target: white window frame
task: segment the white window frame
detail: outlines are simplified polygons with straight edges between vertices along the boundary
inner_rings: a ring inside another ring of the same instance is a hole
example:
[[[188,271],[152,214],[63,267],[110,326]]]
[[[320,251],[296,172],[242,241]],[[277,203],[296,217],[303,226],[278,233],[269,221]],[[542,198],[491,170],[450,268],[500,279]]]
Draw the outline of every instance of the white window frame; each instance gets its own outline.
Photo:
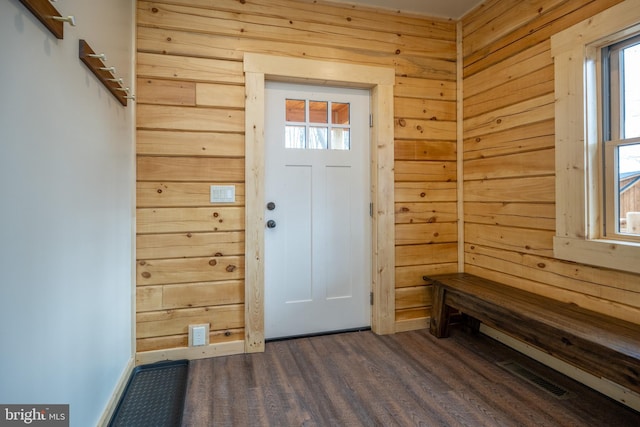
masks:
[[[555,63],[555,84],[556,104],[555,108],[556,196],[556,233],[553,243],[555,258],[631,272],[640,273],[640,243],[607,238],[603,238],[602,217],[602,171],[599,139],[602,124],[599,105],[598,61],[601,48],[640,32],[640,0],[627,0],[551,37],[551,50]]]

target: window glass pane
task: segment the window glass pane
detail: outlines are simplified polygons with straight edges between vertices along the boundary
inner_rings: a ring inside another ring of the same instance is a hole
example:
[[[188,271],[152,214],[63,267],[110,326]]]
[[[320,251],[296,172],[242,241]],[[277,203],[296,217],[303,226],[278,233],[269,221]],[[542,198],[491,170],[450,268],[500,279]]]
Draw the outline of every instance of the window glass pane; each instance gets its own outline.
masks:
[[[618,188],[619,192],[618,196],[619,210],[619,229],[621,233],[640,234],[640,144],[623,145],[618,147]]]
[[[305,126],[285,126],[285,148],[291,148],[304,149],[306,145],[305,140]]]
[[[640,136],[640,43],[625,49],[624,50],[624,120],[625,138],[634,138]]]
[[[338,150],[350,150],[350,130],[347,128],[332,128],[331,133],[331,149]]]
[[[309,144],[308,148],[313,149],[326,149],[328,148],[327,144],[328,130],[326,127],[309,127]]]
[[[310,115],[309,121],[312,123],[328,123],[328,103],[323,101],[309,101],[309,117]]]
[[[350,105],[347,103],[333,103],[331,108],[332,112],[332,123],[337,124],[341,124],[346,125],[350,124],[350,108],[349,110]]]
[[[300,100],[286,99],[286,121],[291,122],[305,122],[305,100]]]

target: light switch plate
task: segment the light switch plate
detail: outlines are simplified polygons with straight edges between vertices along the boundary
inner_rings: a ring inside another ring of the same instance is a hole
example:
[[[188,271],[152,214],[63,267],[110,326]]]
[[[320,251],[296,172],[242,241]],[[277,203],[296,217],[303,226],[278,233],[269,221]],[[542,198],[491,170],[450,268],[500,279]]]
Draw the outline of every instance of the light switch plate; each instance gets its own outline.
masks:
[[[235,203],[235,185],[210,185],[210,203]]]
[[[198,324],[196,325],[189,325],[189,343],[188,343],[190,347],[197,346],[203,346],[209,344],[209,324]]]

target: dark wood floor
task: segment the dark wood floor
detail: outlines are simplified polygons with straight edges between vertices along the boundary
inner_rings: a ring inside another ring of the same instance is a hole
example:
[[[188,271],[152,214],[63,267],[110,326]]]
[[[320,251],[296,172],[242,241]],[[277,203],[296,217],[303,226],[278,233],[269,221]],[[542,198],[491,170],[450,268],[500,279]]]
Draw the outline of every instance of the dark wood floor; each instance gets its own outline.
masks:
[[[358,332],[268,343],[264,353],[192,361],[183,426],[506,426],[640,426],[640,414],[482,335],[474,336],[455,330],[450,338],[437,340],[424,330],[379,337],[370,332]],[[559,399],[503,369],[498,362],[514,361],[571,392],[570,398]]]

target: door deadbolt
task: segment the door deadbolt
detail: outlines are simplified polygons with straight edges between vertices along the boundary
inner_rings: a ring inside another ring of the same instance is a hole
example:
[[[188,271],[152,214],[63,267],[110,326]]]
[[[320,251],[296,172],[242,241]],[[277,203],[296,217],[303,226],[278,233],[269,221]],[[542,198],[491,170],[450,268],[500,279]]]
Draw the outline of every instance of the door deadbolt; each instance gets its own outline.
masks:
[[[267,209],[271,211],[275,209],[276,207],[275,203],[273,202],[269,202],[267,205]]]
[[[267,227],[270,228],[275,228],[276,226],[276,222],[273,220],[268,220],[267,223]]]

